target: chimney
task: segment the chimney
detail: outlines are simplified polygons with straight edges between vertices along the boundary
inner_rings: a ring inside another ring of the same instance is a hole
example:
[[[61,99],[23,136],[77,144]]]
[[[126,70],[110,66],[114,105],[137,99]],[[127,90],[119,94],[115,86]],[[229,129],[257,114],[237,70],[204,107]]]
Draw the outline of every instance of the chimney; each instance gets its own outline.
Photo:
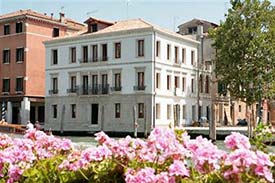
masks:
[[[51,19],[53,19],[53,13],[51,13]]]
[[[59,13],[60,17],[59,21],[62,23],[66,22],[65,21],[65,13],[61,12]]]

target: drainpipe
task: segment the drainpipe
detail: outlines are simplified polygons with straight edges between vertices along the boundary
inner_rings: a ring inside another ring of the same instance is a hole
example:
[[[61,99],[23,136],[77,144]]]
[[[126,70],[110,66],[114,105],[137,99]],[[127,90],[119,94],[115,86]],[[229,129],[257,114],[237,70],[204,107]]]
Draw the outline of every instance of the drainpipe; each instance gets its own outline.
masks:
[[[198,52],[198,56],[199,58],[199,53],[200,55],[200,59],[198,59],[197,68],[197,107],[198,105],[197,111],[198,115],[197,113],[197,119],[199,122],[200,114],[200,86],[201,86],[200,81],[200,69],[203,63],[203,37],[204,39],[203,34],[203,27],[202,25],[198,25],[198,34],[197,39],[200,39],[200,46],[199,44],[198,49],[200,52],[200,53]]]

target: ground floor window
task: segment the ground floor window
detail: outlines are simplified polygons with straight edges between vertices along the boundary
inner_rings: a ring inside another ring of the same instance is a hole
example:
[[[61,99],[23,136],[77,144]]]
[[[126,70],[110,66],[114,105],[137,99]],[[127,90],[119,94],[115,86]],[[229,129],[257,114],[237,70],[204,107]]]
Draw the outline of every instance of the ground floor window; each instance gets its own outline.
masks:
[[[138,106],[138,118],[144,118],[144,103],[139,103]]]
[[[121,103],[116,103],[115,106],[115,118],[120,118],[121,109],[120,104]]]
[[[72,118],[76,118],[76,104],[71,104],[71,116]]]
[[[52,116],[53,118],[57,118],[57,105],[52,105]]]

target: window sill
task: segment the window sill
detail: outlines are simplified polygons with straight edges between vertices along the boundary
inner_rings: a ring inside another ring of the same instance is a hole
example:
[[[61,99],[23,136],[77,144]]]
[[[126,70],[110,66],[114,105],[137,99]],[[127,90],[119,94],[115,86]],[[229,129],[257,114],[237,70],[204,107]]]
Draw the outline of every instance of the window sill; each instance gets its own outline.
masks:
[[[2,95],[9,95],[11,93],[7,92],[2,92]]]
[[[22,61],[16,61],[17,64],[22,64],[24,62]]]
[[[1,62],[5,65],[9,65],[11,63],[9,62]]]

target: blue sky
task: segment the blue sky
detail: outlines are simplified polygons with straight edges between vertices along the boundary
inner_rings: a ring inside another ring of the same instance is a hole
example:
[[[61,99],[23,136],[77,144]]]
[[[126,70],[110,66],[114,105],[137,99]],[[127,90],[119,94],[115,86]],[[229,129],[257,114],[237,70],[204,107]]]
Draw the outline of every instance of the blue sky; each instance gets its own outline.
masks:
[[[174,30],[177,25],[194,18],[198,18],[208,20],[217,23],[224,19],[224,15],[229,7],[229,0],[128,0],[128,18],[142,18],[152,23]],[[112,21],[127,19],[127,0],[0,0],[0,14],[3,14],[21,9],[32,9],[44,13],[53,13],[56,18],[62,7],[67,17],[83,22],[90,16],[94,16],[100,18]],[[273,4],[274,4],[275,0],[272,0]]]

